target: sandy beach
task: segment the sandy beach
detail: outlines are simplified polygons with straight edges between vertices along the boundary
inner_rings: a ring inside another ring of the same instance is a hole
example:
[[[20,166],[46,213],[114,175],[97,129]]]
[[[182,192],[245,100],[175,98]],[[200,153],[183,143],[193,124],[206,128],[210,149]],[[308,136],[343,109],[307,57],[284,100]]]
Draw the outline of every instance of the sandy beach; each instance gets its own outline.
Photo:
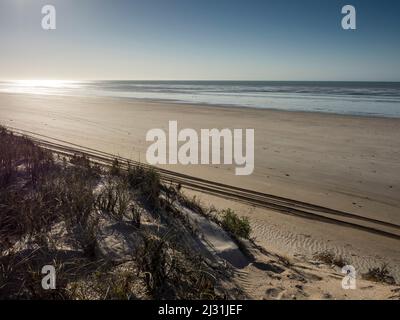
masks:
[[[287,310],[268,300],[400,300],[400,58],[400,1],[357,1],[347,4],[336,1],[184,1],[118,1],[118,6],[108,1],[28,1],[2,0],[0,6],[2,48],[0,66],[0,300],[129,300],[151,318],[204,316],[243,317],[264,314],[276,305],[280,313]],[[329,308],[330,313],[344,314],[342,308]],[[250,305],[245,300],[266,300]]]
[[[220,165],[200,166],[167,166],[168,169],[210,180],[353,213],[357,215],[400,225],[400,119],[347,116],[317,113],[291,112],[245,108],[235,108],[109,98],[52,96],[20,94],[0,94],[0,121],[3,125],[29,131],[144,162],[146,150],[149,144],[144,140],[148,129],[158,128],[167,129],[169,120],[177,120],[179,129],[192,128],[196,130],[204,128],[255,128],[255,170],[251,176],[235,176],[233,166]],[[357,265],[364,270],[385,261],[389,262],[398,278],[400,261],[399,240],[392,239],[345,227],[286,216],[266,209],[254,208],[245,205],[200,194],[203,203],[235,208],[239,214],[249,216],[257,242],[271,250],[282,251],[290,255],[310,255],[316,251],[331,249],[345,256],[354,256]]]

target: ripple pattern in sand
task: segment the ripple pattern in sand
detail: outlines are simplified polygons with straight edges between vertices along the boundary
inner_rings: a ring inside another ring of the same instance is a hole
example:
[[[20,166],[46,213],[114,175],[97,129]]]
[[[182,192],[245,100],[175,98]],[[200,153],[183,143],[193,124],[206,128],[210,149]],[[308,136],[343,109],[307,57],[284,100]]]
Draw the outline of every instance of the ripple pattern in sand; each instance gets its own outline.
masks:
[[[277,250],[277,253],[290,256],[302,255],[311,260],[312,260],[315,253],[329,251],[339,257],[343,257],[347,261],[354,266],[359,273],[365,273],[370,269],[376,267],[380,267],[383,263],[387,263],[391,274],[399,283],[400,279],[400,260],[395,257],[393,259],[379,256],[379,251],[372,254],[367,254],[348,244],[344,243],[343,244],[325,239],[319,239],[310,235],[300,233],[292,232],[272,223],[268,223],[264,220],[258,219],[251,219],[252,228],[256,243],[268,250]]]

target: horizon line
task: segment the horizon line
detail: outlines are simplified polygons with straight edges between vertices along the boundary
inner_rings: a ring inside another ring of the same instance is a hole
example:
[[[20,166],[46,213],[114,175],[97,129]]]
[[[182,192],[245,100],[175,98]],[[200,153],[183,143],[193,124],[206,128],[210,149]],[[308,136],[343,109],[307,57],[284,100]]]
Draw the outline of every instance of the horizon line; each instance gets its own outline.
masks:
[[[56,79],[52,78],[44,79],[36,79],[30,78],[28,79],[0,79],[0,82],[15,81],[39,81],[37,82],[44,81],[42,82],[48,81],[71,82],[101,81],[135,81],[150,82],[154,81],[163,82],[353,82],[353,83],[357,82],[362,83],[362,82],[369,83],[400,83],[400,79],[398,80],[253,80],[245,79],[247,80],[227,79],[217,79],[219,80],[211,79]]]

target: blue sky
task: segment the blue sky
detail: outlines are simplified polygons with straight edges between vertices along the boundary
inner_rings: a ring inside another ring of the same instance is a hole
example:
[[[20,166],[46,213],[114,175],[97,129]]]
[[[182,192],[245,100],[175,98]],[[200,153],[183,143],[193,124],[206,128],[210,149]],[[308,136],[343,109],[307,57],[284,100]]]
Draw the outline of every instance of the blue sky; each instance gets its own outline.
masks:
[[[0,7],[0,79],[88,79],[237,80],[327,80],[400,81],[400,1],[394,0],[258,0],[129,0],[0,0]],[[53,4],[57,11],[57,29],[53,31],[41,30],[41,7],[46,4]],[[341,27],[341,7],[346,4],[353,4],[357,11],[357,30],[344,31]]]

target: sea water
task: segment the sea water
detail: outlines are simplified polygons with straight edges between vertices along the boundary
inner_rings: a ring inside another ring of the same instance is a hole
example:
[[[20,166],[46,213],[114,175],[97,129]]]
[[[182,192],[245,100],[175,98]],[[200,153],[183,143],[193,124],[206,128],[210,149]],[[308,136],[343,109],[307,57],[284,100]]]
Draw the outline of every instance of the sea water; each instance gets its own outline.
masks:
[[[236,107],[245,107],[294,111],[304,111],[369,116],[400,117],[400,82],[348,82],[256,81],[1,81],[0,86],[0,92],[22,93],[54,95],[101,96],[168,101],[178,103],[203,104]]]

